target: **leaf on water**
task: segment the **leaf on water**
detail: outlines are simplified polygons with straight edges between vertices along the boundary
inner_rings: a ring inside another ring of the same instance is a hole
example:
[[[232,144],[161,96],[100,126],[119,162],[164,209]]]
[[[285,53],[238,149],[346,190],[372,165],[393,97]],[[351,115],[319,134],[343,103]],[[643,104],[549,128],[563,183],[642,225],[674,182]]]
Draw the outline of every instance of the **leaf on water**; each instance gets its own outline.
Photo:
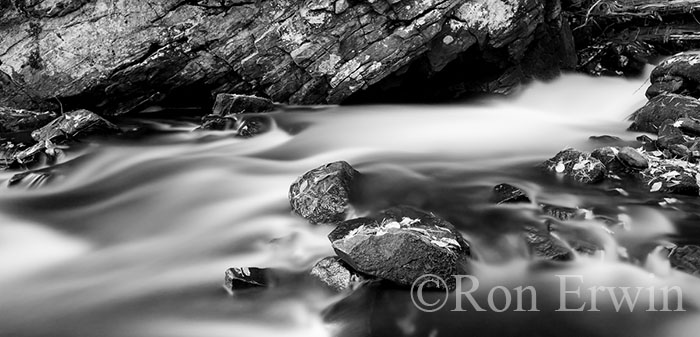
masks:
[[[655,192],[659,191],[662,187],[663,186],[662,182],[655,182],[651,187],[650,192]]]
[[[556,165],[555,170],[555,171],[559,173],[563,173],[565,170],[565,166],[563,162],[561,161]]]

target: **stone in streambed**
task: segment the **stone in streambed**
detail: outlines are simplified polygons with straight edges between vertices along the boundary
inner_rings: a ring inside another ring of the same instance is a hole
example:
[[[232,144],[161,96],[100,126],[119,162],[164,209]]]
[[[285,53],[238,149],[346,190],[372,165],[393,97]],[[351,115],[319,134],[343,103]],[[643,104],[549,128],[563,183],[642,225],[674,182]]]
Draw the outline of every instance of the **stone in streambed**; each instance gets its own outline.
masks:
[[[649,166],[649,162],[645,156],[635,149],[630,147],[623,147],[618,151],[617,157],[623,164],[630,168],[637,170],[641,170],[645,169]]]
[[[43,142],[47,141],[56,142],[64,140],[76,138],[96,133],[112,133],[120,131],[118,127],[105,119],[92,112],[83,109],[65,113],[44,126],[32,132],[32,138],[38,142]]]
[[[695,97],[700,97],[700,53],[696,51],[690,51],[677,54],[670,57],[661,62],[652,72],[650,76],[651,85],[647,90],[646,95],[650,98],[665,94],[672,93]]]
[[[700,136],[700,120],[692,118],[680,118],[673,124],[677,127],[685,134],[691,136]]]
[[[353,289],[356,286],[366,280],[366,278],[355,271],[338,257],[336,256],[329,256],[317,262],[310,272],[311,276],[319,281],[326,286],[335,291],[341,292]]]
[[[243,113],[252,113],[273,111],[275,107],[274,103],[269,99],[256,96],[247,95],[231,94],[221,93],[216,96],[215,105],[214,103],[212,114],[222,116],[233,115]]]
[[[675,121],[683,117],[700,118],[700,100],[692,97],[684,96],[673,94],[663,94],[654,97],[646,103],[643,107],[639,109],[631,116],[632,124],[629,128],[630,131],[635,131],[657,133],[667,120]]]
[[[233,267],[225,271],[224,288],[232,295],[237,291],[254,288],[269,287],[269,270],[264,268]]]
[[[410,207],[402,206],[381,211],[377,216],[354,219],[340,223],[329,235],[333,248],[341,259],[354,269],[362,273],[392,282],[398,285],[409,287],[425,274],[433,274],[445,280],[447,288],[451,289],[456,285],[452,275],[464,273],[465,264],[470,255],[470,246],[453,225],[431,213],[427,213]]]
[[[566,261],[574,259],[574,252],[565,244],[551,235],[548,231],[532,226],[526,226],[523,232],[523,236],[530,249],[533,256],[544,259],[558,261]]]
[[[629,173],[626,166],[618,159],[619,149],[618,147],[606,146],[608,147],[597,148],[591,152],[591,157],[598,159],[606,168],[606,173],[608,176],[617,175],[625,175]]]
[[[671,254],[668,256],[672,267],[676,269],[696,276],[700,275],[700,247],[695,245],[682,245],[684,246],[679,246],[672,250]]]
[[[237,121],[236,117],[230,116],[209,115],[203,116],[201,122],[201,126],[194,130],[199,130],[220,131],[229,130],[235,128]]]
[[[603,180],[606,172],[606,168],[601,161],[593,157],[588,152],[584,152],[569,148],[559,152],[555,157],[551,158],[543,163],[543,167],[549,171],[558,173],[570,178],[578,182],[586,184],[593,184]]]
[[[237,130],[238,132],[237,136],[244,138],[249,138],[269,131],[272,127],[272,120],[270,117],[261,115],[255,115],[241,114],[239,118],[240,120],[238,124]]]
[[[490,198],[489,202],[497,204],[510,203],[527,203],[531,202],[525,191],[519,188],[509,184],[500,184],[494,187]]]
[[[696,165],[683,160],[672,159],[670,160],[663,160],[651,163],[649,168],[641,172],[640,180],[648,187],[650,192],[655,192],[696,196],[700,195],[700,188],[698,185],[697,178],[700,173]]]
[[[0,136],[6,136],[6,134],[29,132],[39,128],[51,122],[57,115],[53,112],[40,112],[20,109],[16,109],[5,107],[0,107]]]
[[[339,161],[321,166],[308,172],[296,179],[294,183],[290,186],[289,195],[290,204],[293,211],[314,224],[323,223],[332,223],[344,220],[350,207],[350,198],[355,180],[361,174],[346,162]]]

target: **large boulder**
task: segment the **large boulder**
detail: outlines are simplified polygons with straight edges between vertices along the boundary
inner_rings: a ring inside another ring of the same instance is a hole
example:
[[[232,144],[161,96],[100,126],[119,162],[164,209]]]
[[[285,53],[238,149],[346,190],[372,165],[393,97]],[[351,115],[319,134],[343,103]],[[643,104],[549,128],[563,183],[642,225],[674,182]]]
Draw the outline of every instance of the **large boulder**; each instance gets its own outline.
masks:
[[[561,151],[554,156],[543,163],[543,166],[546,170],[560,174],[575,181],[586,184],[592,184],[600,182],[604,179],[606,172],[606,168],[601,161],[593,157],[588,152],[584,152],[569,148]]]
[[[663,124],[668,120],[675,121],[683,117],[700,118],[700,100],[692,97],[673,94],[660,94],[650,99],[643,107],[639,109],[631,116],[632,124],[628,129],[634,131],[657,133]]]
[[[659,64],[652,72],[650,77],[651,85],[646,92],[647,97],[652,98],[662,94],[668,94],[672,93],[700,98],[700,52],[696,51],[690,51],[677,54],[666,59]]]
[[[453,225],[433,214],[424,212],[413,208],[402,206],[381,211],[377,216],[354,219],[340,223],[328,236],[338,256],[355,270],[404,286],[410,286],[424,275],[431,274],[442,278],[448,288],[453,288],[455,284],[453,276],[464,272],[467,259],[470,255],[470,246]]]
[[[344,220],[351,206],[350,199],[354,183],[359,174],[349,163],[343,161],[339,161],[320,166],[297,178],[290,187],[288,196],[292,210],[304,218],[315,224],[322,223],[332,223]]]

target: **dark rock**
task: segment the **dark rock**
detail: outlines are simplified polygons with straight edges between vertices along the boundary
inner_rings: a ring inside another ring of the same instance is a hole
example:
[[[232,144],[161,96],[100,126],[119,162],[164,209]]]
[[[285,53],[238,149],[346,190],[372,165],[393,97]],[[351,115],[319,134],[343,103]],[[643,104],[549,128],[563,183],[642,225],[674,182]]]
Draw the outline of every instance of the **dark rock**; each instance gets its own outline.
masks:
[[[22,153],[26,148],[24,144],[7,141],[0,144],[0,169],[6,169],[11,167],[17,162],[18,154]]]
[[[331,256],[323,259],[316,263],[310,272],[311,276],[335,291],[341,292],[352,289],[357,285],[365,281],[366,278],[353,270],[337,256]]]
[[[685,161],[677,160],[664,160],[657,162],[652,162],[649,168],[641,172],[641,181],[648,186],[650,192],[655,192],[696,196],[700,195],[700,190],[696,178],[698,174],[697,169],[693,169],[691,164]]]
[[[666,59],[659,64],[651,73],[650,78],[652,85],[647,89],[646,95],[650,98],[669,93],[680,94],[697,98],[700,97],[700,53],[695,51],[677,54]]]
[[[593,157],[587,152],[583,152],[573,149],[566,149],[559,152],[555,157],[551,158],[543,163],[544,168],[549,171],[559,173],[578,182],[588,184],[593,184],[603,180],[606,172],[606,168],[601,161]]]
[[[237,121],[236,117],[230,116],[209,115],[202,117],[201,126],[195,130],[199,130],[220,131],[229,130],[235,128]]]
[[[646,169],[649,165],[647,158],[634,148],[628,147],[624,147],[618,151],[617,157],[620,161],[627,166],[633,169],[640,170]]]
[[[668,151],[674,156],[676,157],[687,158],[691,156],[691,152],[688,147],[682,144],[672,144],[667,146]]]
[[[700,136],[700,120],[692,118],[680,118],[674,123],[684,134],[692,136]]]
[[[618,145],[624,142],[620,137],[607,135],[603,135],[599,136],[590,136],[589,139],[590,140],[596,143],[604,145]]]
[[[672,267],[684,272],[695,275],[700,275],[700,247],[695,245],[682,245],[684,246],[679,246],[672,250],[669,259]]]
[[[248,138],[267,132],[272,129],[272,120],[269,116],[243,114],[239,116],[240,121],[237,129],[239,137]]]
[[[657,53],[655,49],[652,45],[641,41],[621,42],[608,41],[591,45],[579,51],[578,55],[579,63],[576,70],[598,76],[636,76],[642,73],[645,67]]]
[[[632,124],[628,130],[635,131],[657,133],[666,120],[676,121],[680,118],[685,117],[700,118],[700,100],[691,97],[672,94],[664,94],[653,97],[643,107],[639,109],[631,116]]]
[[[235,268],[230,268],[225,272],[224,287],[232,296],[237,291],[255,288],[266,287],[269,285],[268,278],[269,269],[259,268],[233,267]]]
[[[598,148],[591,152],[591,157],[598,159],[605,167],[608,175],[625,175],[629,173],[627,169],[623,164],[618,158],[619,148],[615,147],[601,147],[603,148]]]
[[[331,223],[344,220],[347,213],[350,208],[350,198],[354,182],[360,174],[346,162],[339,161],[321,166],[308,172],[296,179],[294,183],[290,186],[289,195],[290,204],[293,211],[313,223]]]
[[[55,119],[43,127],[32,132],[32,136],[36,141],[41,143],[46,141],[57,142],[65,140],[69,140],[99,132],[100,133],[111,133],[118,132],[119,128],[115,125],[101,117],[87,110],[75,110],[64,114]]]
[[[585,217],[585,213],[582,209],[546,204],[540,204],[540,206],[545,215],[547,215],[559,220],[564,221],[578,219],[582,219]]]
[[[343,222],[328,235],[338,256],[356,270],[363,273],[387,280],[402,286],[408,286],[425,274],[434,274],[445,280],[448,290],[455,286],[452,275],[463,273],[466,261],[470,254],[469,245],[452,224],[432,214],[408,207],[402,206],[385,210],[375,217],[360,218]]]
[[[222,93],[217,95],[212,114],[222,116],[233,115],[243,113],[252,113],[273,111],[275,107],[274,103],[268,99],[255,96]]]
[[[22,186],[29,189],[41,187],[51,181],[55,177],[54,173],[49,170],[41,170],[37,171],[28,171],[16,174],[9,179],[8,183],[8,187],[17,187]]]
[[[658,138],[656,144],[662,149],[669,149],[673,145],[682,144],[686,142],[687,140],[680,129],[673,123],[669,119],[663,123],[658,131]]]
[[[566,261],[574,259],[574,252],[565,244],[553,236],[545,230],[531,226],[525,226],[523,234],[524,238],[531,250],[532,255],[540,258],[557,261]]]
[[[29,132],[39,128],[45,125],[56,118],[56,114],[52,112],[39,112],[20,109],[15,109],[4,107],[0,107],[0,136],[4,136],[4,134],[12,133]]]
[[[531,201],[527,195],[526,192],[519,188],[509,184],[499,184],[493,188],[492,194],[489,200],[489,202],[497,204],[510,203],[530,203]]]

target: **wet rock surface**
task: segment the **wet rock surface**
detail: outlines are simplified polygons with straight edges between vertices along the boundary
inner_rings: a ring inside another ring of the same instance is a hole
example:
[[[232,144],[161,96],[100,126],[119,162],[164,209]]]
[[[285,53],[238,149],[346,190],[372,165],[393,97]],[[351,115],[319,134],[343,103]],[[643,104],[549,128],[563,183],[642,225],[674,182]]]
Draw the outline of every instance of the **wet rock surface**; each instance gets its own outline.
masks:
[[[38,142],[44,142],[49,141],[54,142],[58,142],[97,133],[104,134],[119,132],[120,130],[117,126],[94,113],[83,109],[67,112],[44,126],[32,132],[32,137]]]
[[[668,256],[672,267],[681,271],[698,276],[700,276],[700,246],[694,245],[681,245],[672,250],[671,254]]]
[[[569,148],[559,152],[557,155],[544,162],[542,166],[547,170],[564,176],[580,183],[589,184],[594,184],[603,180],[606,172],[605,165],[599,160],[593,157],[588,152],[584,152]]]
[[[372,217],[354,219],[341,223],[328,235],[333,247],[340,258],[354,269],[366,274],[390,281],[398,285],[410,287],[416,280],[426,274],[433,274],[443,278],[450,289],[454,287],[454,280],[451,276],[464,272],[464,264],[470,255],[469,245],[452,224],[432,214],[409,207],[402,206],[387,209]]]
[[[296,179],[289,189],[289,199],[292,211],[314,224],[323,223],[332,223],[344,220],[351,206],[350,199],[355,181],[361,174],[346,162],[340,161],[321,166],[308,172]]]
[[[238,291],[251,289],[254,288],[263,288],[269,286],[269,270],[264,268],[244,267],[233,267],[226,270],[224,280],[224,289],[232,295]]]
[[[363,282],[371,278],[361,275],[346,264],[343,260],[336,256],[331,256],[322,259],[314,265],[310,272],[310,275],[334,291],[341,292],[351,290],[358,286]]]
[[[227,94],[223,93],[217,95],[212,111],[212,115],[224,116],[245,113],[256,113],[273,111],[275,107],[274,103],[268,99],[256,96],[249,95]]]
[[[532,255],[538,258],[557,261],[565,261],[572,260],[575,255],[571,249],[565,244],[551,235],[547,230],[533,226],[526,226],[523,235],[524,238],[531,250]]]
[[[30,132],[47,124],[57,117],[56,113],[50,112],[41,112],[19,109],[15,109],[4,107],[0,107],[0,137],[7,137],[7,134],[26,132]]]
[[[680,118],[687,117],[700,118],[700,100],[691,97],[674,94],[662,94],[654,97],[647,102],[645,106],[636,111],[631,118],[633,122],[629,129],[635,131],[647,132],[656,134],[662,126],[668,120],[675,121]]]
[[[489,202],[497,204],[510,203],[527,203],[531,202],[525,191],[515,186],[509,184],[500,184],[494,187],[490,198]]]
[[[577,70],[583,72],[593,75],[600,76],[636,76],[642,73],[646,65],[650,63],[655,58],[657,53],[654,47],[647,43],[640,41],[623,42],[617,41],[605,41],[592,44],[578,52],[578,61]]]
[[[683,52],[675,55],[666,59],[654,68],[650,76],[651,86],[646,90],[647,97],[652,98],[664,94],[678,94],[696,98],[700,98],[700,53],[696,52]]]

